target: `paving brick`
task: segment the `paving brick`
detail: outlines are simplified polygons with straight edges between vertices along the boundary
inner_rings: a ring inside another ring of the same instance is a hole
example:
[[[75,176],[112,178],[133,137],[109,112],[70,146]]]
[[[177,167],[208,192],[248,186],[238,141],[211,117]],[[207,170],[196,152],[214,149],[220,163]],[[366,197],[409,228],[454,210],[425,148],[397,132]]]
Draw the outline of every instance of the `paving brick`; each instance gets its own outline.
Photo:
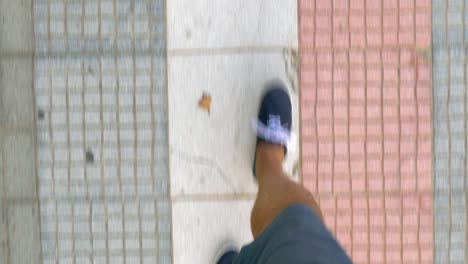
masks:
[[[369,224],[370,228],[374,228],[378,230],[378,234],[379,234],[383,235],[381,229],[383,229],[385,226],[385,214],[383,211],[377,212],[373,211],[369,216]]]
[[[331,175],[325,173],[319,170],[318,182],[317,186],[318,190],[322,191],[323,189],[323,192],[328,193],[332,192],[333,188],[333,184],[331,179]],[[322,173],[324,174],[321,174]]]
[[[334,180],[333,184],[333,188],[334,192],[339,193],[349,193],[351,190],[350,182],[348,178],[339,178],[335,177]]]
[[[321,181],[328,184],[328,181],[331,181],[331,173],[333,164],[331,162],[329,158],[329,156],[324,156],[328,158],[324,159],[320,159],[319,157],[318,171],[319,175],[318,174],[319,182],[319,186]]]
[[[319,197],[319,199],[318,201],[322,210],[325,211],[334,211],[337,209],[336,206],[336,199],[333,197],[329,196],[325,196],[323,197]]]
[[[341,141],[343,142],[335,142],[334,146],[335,148],[334,152],[341,155],[347,155],[347,152],[348,146],[347,142]],[[336,168],[340,171],[347,171],[345,164],[341,163],[335,163],[335,168]],[[335,162],[338,162],[336,159]],[[342,160],[341,162],[343,162]]]
[[[299,4],[300,8],[299,12],[309,12],[315,10],[315,1],[305,0],[300,0]]]
[[[350,46],[354,48],[361,48],[365,47],[366,43],[366,36],[365,32],[358,32],[354,33],[351,33],[350,36]]]
[[[315,28],[315,17],[312,15],[303,15],[302,17],[301,15],[300,26],[300,30],[303,32],[309,32],[314,30]]]
[[[328,12],[332,11],[332,5],[333,1],[315,1],[316,9],[318,11],[328,11]]]
[[[398,44],[398,33],[395,31],[386,31],[383,36],[383,44],[389,46],[393,46]]]
[[[315,181],[308,181],[307,179],[303,179],[303,186],[308,190],[314,193],[318,192],[317,191],[317,185]],[[303,178],[312,178],[313,173],[305,173],[304,171],[302,172]],[[310,163],[312,162],[310,161],[306,161]]]
[[[332,28],[332,19],[331,15],[321,12],[319,12],[315,17],[315,25],[318,31],[319,30],[331,30]],[[322,2],[321,0],[320,2]]]
[[[348,230],[338,230],[337,232],[336,230],[336,235],[337,239],[341,242],[343,247],[346,249],[347,249],[352,246],[351,237],[351,232]],[[348,251],[349,253],[349,250]]]

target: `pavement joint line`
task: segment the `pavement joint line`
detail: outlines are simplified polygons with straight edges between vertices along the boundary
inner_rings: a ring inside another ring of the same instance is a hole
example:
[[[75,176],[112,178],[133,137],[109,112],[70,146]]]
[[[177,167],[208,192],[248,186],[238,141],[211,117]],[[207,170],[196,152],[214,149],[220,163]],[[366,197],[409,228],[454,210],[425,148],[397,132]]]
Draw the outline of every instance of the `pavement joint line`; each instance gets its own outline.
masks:
[[[253,46],[223,47],[201,48],[169,48],[167,51],[167,55],[171,57],[188,56],[196,56],[219,55],[242,54],[247,53],[247,54],[268,53],[283,53],[285,50],[296,49],[298,48],[293,45],[289,46]]]
[[[294,45],[289,46],[252,46],[197,48],[168,48],[167,51],[162,49],[152,51],[148,48],[142,51],[136,51],[136,56],[167,56],[172,57],[195,56],[224,55],[236,54],[281,53],[286,49],[299,49]],[[101,52],[97,51],[85,51],[55,52],[51,51],[43,52],[39,51],[33,52],[0,51],[0,58],[4,60],[20,58],[29,58],[34,55],[35,59],[46,58],[63,58],[70,57],[93,56],[112,56],[114,53],[113,49]],[[418,49],[413,45],[404,44],[400,45],[388,46],[383,47],[378,45],[365,47],[366,51],[383,50],[387,51],[398,50],[413,50]],[[330,52],[332,47],[317,47],[302,46],[301,54]],[[333,47],[332,52],[341,52],[362,51],[364,47],[358,46],[346,47],[348,48],[338,47]],[[131,49],[125,50],[119,49],[119,55],[124,56],[132,56],[133,52]],[[468,47],[468,43],[464,43],[459,45],[443,45],[444,48]],[[437,50],[438,46],[432,46]]]
[[[10,206],[14,206],[29,205],[37,204],[41,201],[40,200],[39,198],[29,197],[4,197],[4,199],[3,203],[4,203]]]
[[[220,201],[230,201],[247,200],[251,200],[256,198],[256,193],[231,193],[233,194],[227,193],[218,194],[216,193],[207,193],[203,194],[191,194],[175,195],[171,196],[172,201],[175,202],[192,202],[211,201],[215,202]]]
[[[56,59],[64,58],[85,57],[85,58],[90,57],[102,55],[103,56],[113,56],[114,52],[113,50],[100,52],[98,51],[71,51],[67,53],[63,52],[45,51],[47,52],[36,51],[35,53],[31,52],[0,52],[0,59],[4,60],[20,59],[29,58],[34,55],[34,59],[45,59],[49,58]],[[136,54],[138,56],[145,56],[164,57],[166,54],[165,50],[156,50],[152,53],[146,50],[144,51],[137,51]],[[134,53],[130,50],[119,50],[119,55],[123,57],[130,56]]]
[[[447,194],[447,190],[420,190],[414,191],[415,190],[396,191],[356,191],[352,193],[346,192],[337,192],[333,193],[329,192],[316,192],[315,195],[323,198],[330,197],[341,198],[358,197],[363,198],[367,197],[371,198],[389,196],[399,196],[403,197],[409,195],[417,195],[415,196],[438,194]],[[178,200],[183,201],[192,199],[197,200],[218,199],[248,199],[256,197],[256,193],[252,192],[253,193],[198,193],[190,194],[172,195],[171,197],[174,201]],[[49,201],[76,202],[91,202],[114,201],[120,201],[120,195],[108,195],[104,197],[99,197],[99,195],[87,197],[83,196],[76,196],[73,195],[69,196],[41,196],[36,199],[46,202]],[[168,198],[163,195],[151,196],[153,195],[143,195],[139,196],[129,195],[124,197],[128,201],[135,201],[140,198],[143,201],[160,201]],[[463,189],[453,190],[452,193],[464,193],[468,188]],[[21,198],[9,198],[12,200],[24,200]],[[27,201],[33,198],[25,198]]]

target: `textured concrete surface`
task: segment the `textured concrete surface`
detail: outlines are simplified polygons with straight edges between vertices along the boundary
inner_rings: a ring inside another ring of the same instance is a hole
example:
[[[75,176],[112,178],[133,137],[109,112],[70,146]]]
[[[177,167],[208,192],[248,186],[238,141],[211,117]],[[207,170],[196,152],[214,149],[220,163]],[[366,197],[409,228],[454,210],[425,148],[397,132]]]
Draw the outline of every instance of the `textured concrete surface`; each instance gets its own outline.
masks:
[[[39,215],[38,204],[36,203],[20,204],[8,207],[7,215],[8,221],[8,247],[9,251],[8,255],[9,259],[6,263],[35,263],[41,259],[40,248],[40,234],[38,222]]]
[[[33,50],[33,42],[31,41],[33,37],[33,19],[31,10],[32,6],[32,0],[24,0],[14,1],[2,0],[0,3],[0,7],[2,19],[0,25],[0,34],[2,38],[0,42],[0,46],[2,51],[2,57],[20,57],[20,55],[31,59],[31,54]],[[25,67],[23,70],[27,70]],[[25,75],[26,78],[29,75]]]
[[[37,184],[35,170],[35,140],[33,84],[33,44],[33,30],[31,6],[32,1],[14,1],[0,0],[0,7],[0,155],[1,159],[0,170],[0,263],[34,263],[41,259],[40,254],[41,245],[39,219],[39,202],[37,198]]]
[[[296,0],[288,0],[278,1],[273,4],[269,0],[239,1],[222,0],[218,1],[203,0],[197,1],[183,0],[168,1],[168,23],[170,27],[168,34],[168,49],[208,49],[240,47],[296,47],[298,42],[297,35],[297,19],[293,19],[297,15]]]
[[[431,127],[430,0],[404,1],[322,1],[300,0],[300,32],[303,183],[313,192],[317,194],[325,215],[326,223],[356,263],[432,263],[432,160]]]
[[[239,246],[251,241],[249,216],[257,188],[251,172],[254,152],[255,136],[250,125],[251,118],[256,117],[261,93],[264,83],[271,78],[282,78],[288,85],[293,102],[294,116],[294,131],[298,134],[297,45],[297,5],[295,0],[277,1],[254,0],[230,1],[197,1],[177,0],[168,2],[168,69],[170,152],[171,194],[173,205],[174,263],[211,263],[218,247],[227,239],[232,239]],[[295,179],[301,178],[296,166],[298,159],[297,142],[293,142],[296,150],[292,149],[285,166]],[[211,96],[211,108],[209,113],[199,108],[198,103],[204,93]]]
[[[5,193],[6,197],[21,199],[27,198],[33,200],[36,198],[35,159],[34,136],[32,129],[21,129],[4,136],[3,148],[4,154],[4,175]]]
[[[0,198],[0,257],[0,263],[8,263],[9,250],[8,231],[8,222],[7,207],[4,201],[4,199],[3,194]]]
[[[255,136],[249,120],[256,115],[263,85],[268,80],[272,78],[279,78],[286,79],[285,57],[280,52],[271,54],[227,54],[212,56],[174,57],[170,58],[169,92],[170,96],[170,127],[171,135],[170,139],[171,159],[171,192],[173,196],[188,194],[217,194],[256,193],[256,185],[252,173],[252,166],[255,144]],[[211,113],[197,109],[197,103],[205,91],[212,96]],[[291,148],[285,166],[289,173],[293,173],[292,166],[298,159],[298,152]],[[297,133],[298,124],[297,99],[297,91],[290,89],[291,94],[295,101],[294,129]],[[182,72],[186,73],[183,78],[179,78]],[[300,176],[296,172],[295,179]],[[190,130],[190,137],[186,134]]]
[[[252,235],[250,229],[250,211],[253,206],[253,200],[222,201],[224,200],[213,201],[188,201],[175,203],[173,207],[173,225],[178,228],[174,228],[174,263],[215,263],[215,253],[220,253],[225,246],[233,246],[239,248],[252,240]],[[192,245],[196,242],[196,246]]]
[[[35,48],[35,92],[37,120],[39,194],[41,202],[42,254],[45,263],[168,263],[172,263],[171,232],[171,211],[169,195],[166,73],[165,4],[163,0],[145,1],[52,1],[36,0],[34,4]]]
[[[2,56],[2,59],[0,63],[2,77],[0,81],[0,85],[5,88],[0,90],[1,111],[2,113],[0,122],[6,124],[32,124],[34,119],[33,90],[29,88],[33,87],[33,77],[30,73],[32,70],[32,53],[28,52],[22,53],[17,53],[13,50],[7,49],[1,49],[5,52]]]
[[[468,102],[466,86],[467,60],[466,44],[468,44],[466,24],[468,1],[443,1],[437,0],[432,3],[433,57],[433,84],[434,140],[435,220],[435,263],[466,263],[468,259],[467,245],[468,241],[467,197],[468,185],[467,166],[468,162],[467,145],[467,106]]]

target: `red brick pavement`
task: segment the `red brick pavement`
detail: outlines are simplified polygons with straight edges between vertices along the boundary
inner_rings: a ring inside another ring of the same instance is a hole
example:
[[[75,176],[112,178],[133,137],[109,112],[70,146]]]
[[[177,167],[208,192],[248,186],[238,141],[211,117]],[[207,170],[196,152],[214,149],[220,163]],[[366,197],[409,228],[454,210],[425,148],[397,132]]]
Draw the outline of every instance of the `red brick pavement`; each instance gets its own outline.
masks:
[[[303,184],[317,196],[325,215],[326,223],[356,263],[433,263],[432,139],[430,43],[431,45],[431,11],[430,0],[299,0],[301,72],[302,164]]]

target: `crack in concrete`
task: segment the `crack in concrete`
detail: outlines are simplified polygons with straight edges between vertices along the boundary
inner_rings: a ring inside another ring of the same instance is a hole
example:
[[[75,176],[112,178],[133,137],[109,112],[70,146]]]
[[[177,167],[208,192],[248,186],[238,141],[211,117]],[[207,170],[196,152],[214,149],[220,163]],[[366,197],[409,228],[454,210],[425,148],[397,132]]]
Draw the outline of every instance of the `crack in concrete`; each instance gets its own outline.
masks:
[[[232,192],[237,193],[235,189],[234,185],[232,182],[224,172],[219,164],[214,160],[203,156],[190,154],[175,148],[171,148],[171,154],[177,155],[180,159],[190,163],[202,166],[206,166],[215,170],[216,170],[223,180],[226,185],[230,188]]]

